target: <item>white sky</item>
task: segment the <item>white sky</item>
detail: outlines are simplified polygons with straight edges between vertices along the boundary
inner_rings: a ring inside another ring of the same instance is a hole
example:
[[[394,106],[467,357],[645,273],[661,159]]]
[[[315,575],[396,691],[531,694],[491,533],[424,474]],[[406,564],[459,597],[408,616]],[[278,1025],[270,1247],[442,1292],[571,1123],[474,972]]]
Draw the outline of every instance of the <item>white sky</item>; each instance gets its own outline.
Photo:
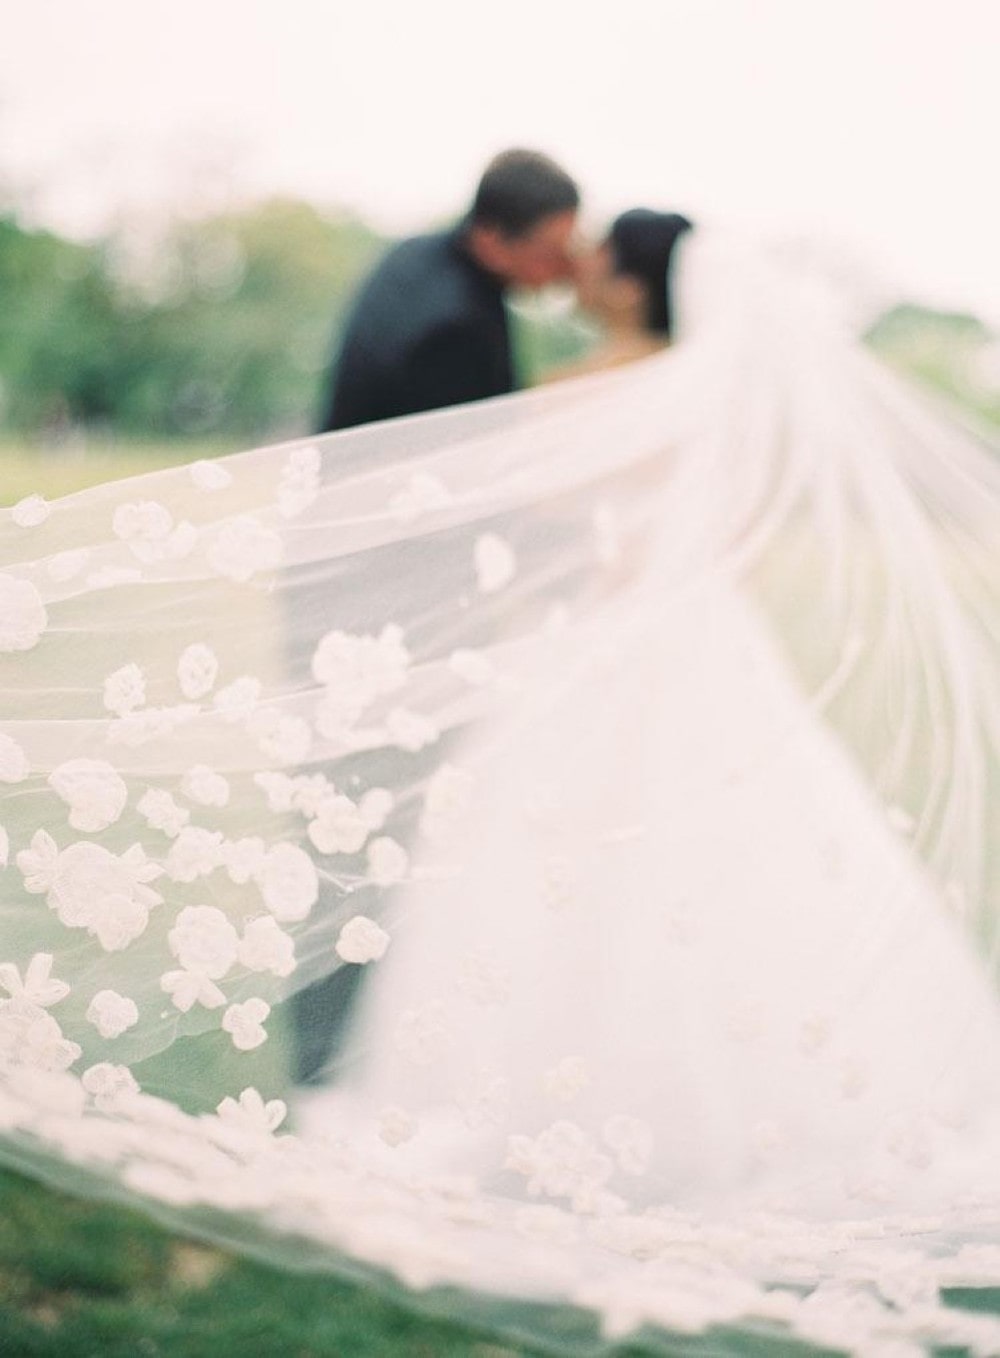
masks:
[[[385,228],[410,229],[461,207],[486,157],[508,143],[534,144],[560,158],[584,185],[592,221],[635,202],[774,227],[820,231],[853,242],[912,293],[933,303],[970,307],[1000,323],[1000,0],[654,0],[76,0],[8,0],[0,56],[0,171],[34,187],[37,215],[68,230],[91,231],[122,205],[171,206],[222,192],[227,181],[258,191],[294,191],[326,204],[353,205]]]

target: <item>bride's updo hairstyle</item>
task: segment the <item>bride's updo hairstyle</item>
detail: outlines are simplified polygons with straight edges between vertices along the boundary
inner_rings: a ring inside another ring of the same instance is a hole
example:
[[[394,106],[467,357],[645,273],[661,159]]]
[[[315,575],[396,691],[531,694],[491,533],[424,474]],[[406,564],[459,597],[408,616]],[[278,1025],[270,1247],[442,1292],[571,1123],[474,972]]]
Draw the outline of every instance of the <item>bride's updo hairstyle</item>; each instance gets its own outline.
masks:
[[[672,315],[670,273],[674,248],[679,237],[694,225],[681,214],[659,212],[644,208],[636,208],[622,213],[612,224],[608,238],[616,272],[634,277],[642,283],[645,289],[647,326],[651,331],[669,338],[672,332]]]

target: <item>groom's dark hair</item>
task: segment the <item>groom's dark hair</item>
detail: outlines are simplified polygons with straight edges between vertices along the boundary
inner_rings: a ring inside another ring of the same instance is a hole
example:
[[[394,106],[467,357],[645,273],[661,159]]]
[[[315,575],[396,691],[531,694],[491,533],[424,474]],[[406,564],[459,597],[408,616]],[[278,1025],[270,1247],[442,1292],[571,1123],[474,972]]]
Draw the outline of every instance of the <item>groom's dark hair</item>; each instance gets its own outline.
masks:
[[[468,218],[470,224],[493,226],[509,237],[523,236],[545,217],[577,209],[580,202],[579,189],[571,177],[550,158],[536,151],[510,148],[496,156],[488,165],[479,183]]]

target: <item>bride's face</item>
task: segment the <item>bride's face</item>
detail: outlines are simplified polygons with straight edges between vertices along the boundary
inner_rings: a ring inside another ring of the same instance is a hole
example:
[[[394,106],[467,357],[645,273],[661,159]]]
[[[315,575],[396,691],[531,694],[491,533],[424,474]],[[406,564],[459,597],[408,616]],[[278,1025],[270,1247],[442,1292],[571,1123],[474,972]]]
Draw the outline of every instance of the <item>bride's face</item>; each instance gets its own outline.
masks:
[[[609,242],[605,241],[581,252],[578,257],[576,271],[577,298],[581,308],[606,322],[642,316],[642,288],[637,280],[616,270],[613,252]]]

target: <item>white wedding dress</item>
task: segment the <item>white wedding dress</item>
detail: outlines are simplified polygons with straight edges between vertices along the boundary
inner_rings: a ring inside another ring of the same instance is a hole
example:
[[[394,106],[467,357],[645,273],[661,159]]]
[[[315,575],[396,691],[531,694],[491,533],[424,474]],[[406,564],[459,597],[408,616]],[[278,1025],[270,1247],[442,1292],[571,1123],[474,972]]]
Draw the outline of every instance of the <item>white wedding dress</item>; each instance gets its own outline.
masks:
[[[947,1288],[1000,1286],[1000,1008],[991,963],[1000,910],[1000,745],[1000,465],[988,441],[932,408],[860,347],[813,267],[697,232],[681,246],[675,349],[617,372],[549,389],[106,485],[52,505],[29,496],[0,520],[0,1157],[75,1190],[124,1196],[177,1226],[277,1262],[401,1281],[430,1305],[464,1311],[569,1354],[644,1327],[688,1336],[724,1323],[887,1358],[951,1343],[983,1356],[1000,1352],[1000,1320],[950,1306]],[[323,1088],[295,1091],[287,996],[350,962],[365,979]]]
[[[980,1168],[964,1179],[953,1154],[955,1126],[984,1135],[1000,1107],[1000,1004],[942,889],[913,858],[908,817],[874,798],[852,756],[831,736],[771,642],[765,621],[732,585],[720,580],[671,596],[651,569],[624,625],[603,635],[598,653],[559,637],[542,663],[563,673],[561,685],[529,674],[525,695],[489,748],[457,749],[455,763],[468,770],[468,801],[452,830],[461,862],[435,881],[435,840],[396,905],[401,923],[361,1008],[343,1077],[353,1111],[338,1090],[307,1103],[307,1127],[341,1129],[351,1112],[381,1164],[470,1171],[514,1196],[538,1197],[592,1212],[613,1192],[631,1209],[658,1206],[720,1210],[738,1201],[824,1212],[942,1205],[984,1186]],[[407,1144],[377,1151],[388,1109],[407,1126]]]

